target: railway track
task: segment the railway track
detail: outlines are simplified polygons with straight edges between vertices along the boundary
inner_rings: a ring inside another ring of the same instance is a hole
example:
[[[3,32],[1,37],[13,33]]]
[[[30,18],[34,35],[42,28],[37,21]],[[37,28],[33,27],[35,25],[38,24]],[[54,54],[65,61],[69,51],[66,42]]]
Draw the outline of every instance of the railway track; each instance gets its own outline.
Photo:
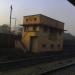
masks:
[[[31,66],[42,63],[51,62],[64,59],[70,58],[75,56],[75,54],[70,54],[64,55],[66,54],[63,54],[59,55],[55,55],[41,56],[35,56],[34,58],[34,56],[23,58],[18,59],[14,60],[12,60],[4,62],[0,62],[0,70],[10,70],[16,68],[27,67]]]

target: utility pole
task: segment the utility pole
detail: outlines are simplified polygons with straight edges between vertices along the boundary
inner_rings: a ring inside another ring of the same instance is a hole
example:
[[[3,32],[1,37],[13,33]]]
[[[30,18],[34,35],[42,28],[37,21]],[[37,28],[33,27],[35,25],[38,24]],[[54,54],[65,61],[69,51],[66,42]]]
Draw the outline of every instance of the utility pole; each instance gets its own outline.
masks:
[[[11,4],[10,9],[10,33],[11,31],[11,23],[12,13],[12,9],[13,9]]]
[[[16,29],[16,23],[17,19],[15,18],[10,18],[15,20],[15,31]]]

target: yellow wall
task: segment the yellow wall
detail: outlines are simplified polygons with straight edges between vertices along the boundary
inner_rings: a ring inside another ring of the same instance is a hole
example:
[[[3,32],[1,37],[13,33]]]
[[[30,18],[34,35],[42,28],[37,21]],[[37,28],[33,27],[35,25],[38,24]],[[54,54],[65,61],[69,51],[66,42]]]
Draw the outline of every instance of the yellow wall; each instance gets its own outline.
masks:
[[[27,47],[28,51],[29,50],[30,42],[30,37],[32,36],[36,36],[36,33],[34,32],[23,32],[22,37],[22,41],[25,47]]]
[[[23,23],[23,24],[27,24],[27,25],[31,24],[36,25],[34,24],[39,24],[40,22],[40,16],[33,15],[35,16],[24,16]],[[28,19],[28,21],[25,20]],[[35,19],[36,17],[36,21]]]
[[[29,25],[34,24],[32,25],[41,24],[39,25],[43,24],[46,25],[60,29],[64,30],[64,23],[61,22],[48,17],[43,15],[32,15],[30,16],[24,16],[23,23],[24,24],[28,25],[31,24]],[[34,20],[36,17],[36,21]],[[28,21],[25,20],[28,19]]]

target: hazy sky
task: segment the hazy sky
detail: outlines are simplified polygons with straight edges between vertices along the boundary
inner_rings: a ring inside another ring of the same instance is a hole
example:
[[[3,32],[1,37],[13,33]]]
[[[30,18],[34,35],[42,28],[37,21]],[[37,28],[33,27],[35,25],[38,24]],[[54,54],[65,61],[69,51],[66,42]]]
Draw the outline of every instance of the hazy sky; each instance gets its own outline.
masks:
[[[10,12],[9,14],[10,8],[11,3],[13,7],[13,17],[16,18],[17,18],[17,24],[22,24],[23,18],[23,16],[35,14],[43,14],[50,17],[63,22],[65,23],[65,30],[69,30],[66,32],[69,32],[75,35],[75,7],[72,5],[66,0],[0,0],[0,22],[1,26],[3,24],[9,24],[9,18]],[[14,24],[14,20],[12,20],[12,24]]]

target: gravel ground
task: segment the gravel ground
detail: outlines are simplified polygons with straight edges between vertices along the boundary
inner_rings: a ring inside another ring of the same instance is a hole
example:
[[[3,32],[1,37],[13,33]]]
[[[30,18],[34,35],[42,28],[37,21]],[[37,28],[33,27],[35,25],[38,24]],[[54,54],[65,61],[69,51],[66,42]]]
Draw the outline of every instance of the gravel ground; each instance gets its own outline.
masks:
[[[56,72],[50,72],[42,75],[75,75],[75,64],[73,65],[72,65],[68,67],[61,69],[54,71]]]

